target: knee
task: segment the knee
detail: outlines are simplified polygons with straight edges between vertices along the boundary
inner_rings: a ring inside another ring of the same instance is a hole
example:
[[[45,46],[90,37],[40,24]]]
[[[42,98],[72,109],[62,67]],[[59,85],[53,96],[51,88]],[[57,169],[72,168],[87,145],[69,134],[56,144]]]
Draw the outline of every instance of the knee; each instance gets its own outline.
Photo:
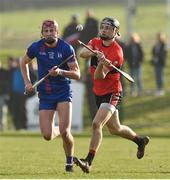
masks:
[[[67,129],[63,130],[60,130],[60,134],[62,138],[67,139],[68,139],[71,133],[69,133],[71,132]]]
[[[52,140],[52,138],[51,134],[45,134],[44,133],[43,138],[48,141]]]
[[[114,134],[120,135],[118,134],[120,134],[122,130],[121,126],[119,126],[115,128],[115,130]]]
[[[52,140],[52,132],[48,131],[50,132],[42,132],[43,138],[48,141]]]
[[[102,129],[102,125],[96,122],[93,122],[92,126],[93,130],[98,130]]]

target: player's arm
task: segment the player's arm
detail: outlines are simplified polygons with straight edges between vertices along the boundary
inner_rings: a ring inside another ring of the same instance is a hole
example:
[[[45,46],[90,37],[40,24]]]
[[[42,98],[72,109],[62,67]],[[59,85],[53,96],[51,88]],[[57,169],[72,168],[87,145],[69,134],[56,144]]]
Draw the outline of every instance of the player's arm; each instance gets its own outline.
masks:
[[[107,74],[110,70],[109,66],[111,65],[111,61],[105,58],[104,54],[98,51],[97,54],[98,60],[99,62],[94,74],[94,79],[103,79],[105,78]]]
[[[106,67],[108,66],[106,66],[101,62],[100,61],[95,71],[94,75],[94,79],[104,79],[109,71],[111,71]]]
[[[63,76],[66,77],[73,79],[79,80],[80,78],[80,70],[77,60],[76,61],[69,63],[67,63],[69,68],[68,72],[67,70],[66,72],[64,69]]]
[[[80,57],[87,59],[91,57],[91,56],[95,56],[96,55],[87,49],[88,48],[83,47],[80,51],[80,55],[79,53]],[[88,45],[88,47],[92,49],[92,47]]]
[[[77,61],[76,58],[74,62],[68,62],[67,64],[69,68],[69,70],[65,70],[58,68],[56,70],[56,66],[54,67],[50,70],[49,71],[49,72],[51,76],[56,76],[58,75],[63,76],[68,78],[77,80],[80,79],[80,69]]]
[[[21,59],[20,64],[21,71],[25,85],[25,88],[27,92],[32,92],[33,90],[32,84],[30,78],[28,64],[31,60],[27,55],[27,54]]]

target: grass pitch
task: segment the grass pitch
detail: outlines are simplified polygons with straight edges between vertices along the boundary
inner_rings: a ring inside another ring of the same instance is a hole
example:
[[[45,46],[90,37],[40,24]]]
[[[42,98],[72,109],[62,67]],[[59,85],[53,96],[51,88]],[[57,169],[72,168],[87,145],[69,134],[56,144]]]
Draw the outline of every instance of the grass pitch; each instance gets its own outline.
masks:
[[[39,135],[35,135],[16,133],[5,135],[1,132],[0,143],[0,178],[4,179],[37,178],[42,179],[51,178],[60,179],[58,178],[69,179],[74,179],[81,178],[85,179],[96,178],[100,179],[113,178],[111,179],[122,178],[139,179],[143,178],[152,179],[150,178],[159,179],[168,179],[170,176],[170,148],[168,143],[170,138],[156,138],[152,137],[150,142],[146,149],[146,153],[144,158],[139,161],[136,157],[136,145],[129,141],[121,138],[117,138],[109,136],[104,137],[103,142],[98,152],[94,161],[92,170],[90,174],[85,174],[75,165],[73,173],[65,173],[64,169],[65,161],[61,138],[60,137],[52,141],[45,142]],[[90,137],[75,136],[75,155],[79,157],[84,157],[87,153]]]

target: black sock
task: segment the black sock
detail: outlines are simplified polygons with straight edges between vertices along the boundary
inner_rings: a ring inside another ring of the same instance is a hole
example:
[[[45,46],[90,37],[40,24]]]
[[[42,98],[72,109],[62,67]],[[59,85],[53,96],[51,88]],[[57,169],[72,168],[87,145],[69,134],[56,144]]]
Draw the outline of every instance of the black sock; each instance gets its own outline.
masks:
[[[142,138],[138,136],[137,136],[132,140],[139,146],[141,143]]]
[[[95,155],[96,151],[91,149],[90,151],[89,149],[89,152],[86,158],[87,162],[88,160],[89,165],[91,165]]]

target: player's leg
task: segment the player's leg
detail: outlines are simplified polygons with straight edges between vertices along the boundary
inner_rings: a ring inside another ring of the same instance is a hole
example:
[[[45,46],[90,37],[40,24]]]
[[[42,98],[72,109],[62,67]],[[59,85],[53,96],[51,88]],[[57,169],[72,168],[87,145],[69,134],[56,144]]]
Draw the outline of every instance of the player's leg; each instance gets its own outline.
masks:
[[[103,127],[110,118],[112,115],[112,111],[111,111],[106,107],[100,106],[99,110],[97,112],[92,124],[92,135],[91,139],[90,146],[89,148],[95,151],[96,152],[97,152],[101,143],[103,135],[102,134],[102,129]]]
[[[145,137],[139,137],[132,129],[125,125],[121,125],[120,122],[119,117],[119,113],[117,109],[112,116],[107,123],[108,124],[106,124],[111,134],[115,134],[127,139],[131,140],[137,144],[138,145],[138,149],[137,154],[138,159],[141,159],[144,155],[145,147],[148,143],[149,142],[149,138],[147,136]]]
[[[59,102],[57,108],[59,119],[59,127],[61,136],[63,140],[63,147],[65,152],[66,158],[66,171],[72,171],[73,162],[74,146],[74,141],[73,137],[71,133],[71,125],[72,107],[72,103],[70,102]]]
[[[54,122],[54,118],[55,110],[48,110],[42,109],[44,110],[40,110],[39,113],[39,117],[40,129],[42,134],[44,138],[44,139],[48,140],[52,140],[53,139],[60,134],[59,129],[59,128],[55,126]]]
[[[132,129],[125,125],[121,125],[120,122],[119,117],[119,113],[117,109],[116,109],[114,113],[107,123],[106,124],[108,129],[111,134],[115,134],[125,138],[133,140],[131,139],[133,139],[137,136],[135,132]]]
[[[87,157],[84,159],[79,159],[75,157],[74,160],[75,164],[79,166],[82,170],[84,172],[88,174],[91,168],[94,157],[99,148],[102,141],[103,134],[102,133],[102,129],[103,127],[110,118],[112,115],[115,108],[112,106],[113,109],[111,109],[110,105],[107,103],[102,103],[93,121],[92,128],[92,135],[89,150]]]
[[[56,101],[46,100],[44,100],[40,98],[39,111],[39,119],[41,132],[43,136],[46,140],[51,140],[53,139],[60,134],[59,129],[59,128],[55,126],[54,120],[56,108],[57,104]]]

